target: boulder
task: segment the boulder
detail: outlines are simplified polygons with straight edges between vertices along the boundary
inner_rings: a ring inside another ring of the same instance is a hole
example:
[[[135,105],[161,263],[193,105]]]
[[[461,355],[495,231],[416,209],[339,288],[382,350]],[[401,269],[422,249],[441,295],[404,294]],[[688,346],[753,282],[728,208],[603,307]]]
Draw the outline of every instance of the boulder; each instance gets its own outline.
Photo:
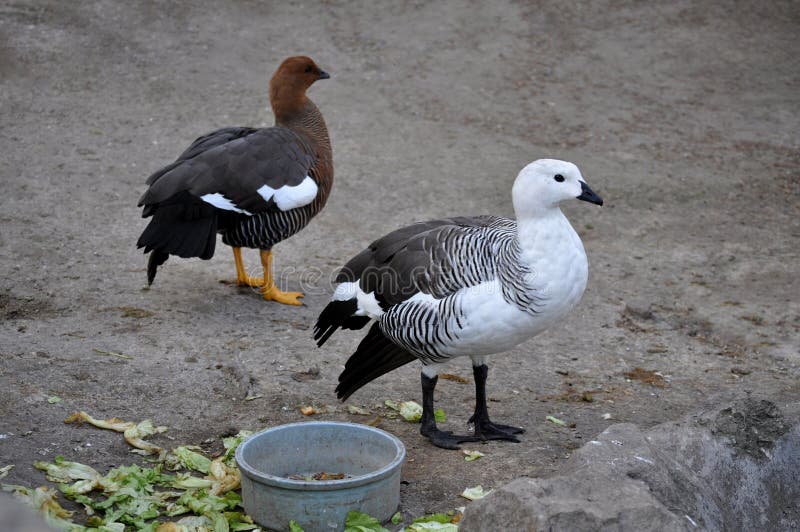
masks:
[[[644,431],[632,424],[614,424],[573,454],[556,476],[544,479],[532,478],[518,479],[467,506],[460,530],[464,532],[488,530],[637,530],[800,530],[800,405],[787,405],[783,411],[771,401],[749,398],[691,415],[677,422],[665,423]]]

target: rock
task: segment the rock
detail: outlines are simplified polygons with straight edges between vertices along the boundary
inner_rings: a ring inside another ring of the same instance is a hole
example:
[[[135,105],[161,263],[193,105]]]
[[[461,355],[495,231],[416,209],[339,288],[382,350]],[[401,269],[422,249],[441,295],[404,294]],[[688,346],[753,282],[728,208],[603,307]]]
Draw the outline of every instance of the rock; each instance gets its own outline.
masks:
[[[469,505],[459,528],[460,532],[476,532],[492,530],[537,531],[625,530],[640,531],[687,531],[685,524],[649,493],[648,487],[644,482],[612,476],[593,474],[591,478],[561,476],[550,479],[520,478]]]
[[[633,318],[646,321],[650,321],[655,319],[655,315],[652,309],[652,304],[648,302],[640,302],[630,302],[626,303],[623,312]]]
[[[19,532],[55,532],[55,529],[47,525],[32,509],[17,501],[7,494],[0,494],[0,521],[3,530]]]
[[[775,404],[768,401],[746,398],[729,405],[698,413],[676,422],[662,424],[645,431],[632,424],[613,425],[573,454],[557,476],[545,479],[517,479],[467,507],[460,530],[464,532],[484,530],[700,530],[788,530],[800,528],[800,405],[790,405],[788,418]]]

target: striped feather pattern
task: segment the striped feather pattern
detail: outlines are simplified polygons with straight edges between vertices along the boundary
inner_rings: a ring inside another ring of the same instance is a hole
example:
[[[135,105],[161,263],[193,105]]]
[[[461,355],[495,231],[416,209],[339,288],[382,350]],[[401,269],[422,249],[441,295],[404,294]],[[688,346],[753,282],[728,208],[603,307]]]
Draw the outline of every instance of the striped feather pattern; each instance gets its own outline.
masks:
[[[527,282],[531,272],[521,260],[516,220],[495,216],[476,216],[445,219],[419,223],[397,230],[376,241],[347,264],[337,275],[337,281],[359,281],[361,289],[366,293],[373,292],[385,310],[420,293],[429,294],[435,298],[442,299],[462,289],[500,278],[505,299],[525,312],[536,313],[537,296]]]
[[[394,342],[410,352],[425,363],[440,363],[452,358],[447,352],[447,347],[459,339],[459,332],[463,315],[459,295],[451,295],[433,304],[425,302],[407,302],[392,308],[382,316],[379,322],[381,331]]]
[[[504,299],[524,312],[535,314],[537,296],[527,282],[531,273],[529,269],[520,259],[520,249],[516,234],[516,221],[508,218],[491,216],[479,218],[487,224],[464,227],[447,226],[426,238],[423,244],[429,253],[430,261],[419,287],[422,292],[427,293],[438,299],[444,298],[463,288],[474,286],[498,278],[501,284]]]
[[[310,205],[288,211],[277,211],[257,213],[251,216],[243,215],[237,215],[233,227],[221,230],[223,243],[235,247],[258,248],[268,250],[277,243],[296,233],[306,226],[314,215],[314,213]]]
[[[366,294],[373,294],[385,312],[378,317],[380,329],[389,339],[427,363],[443,362],[453,356],[449,347],[458,343],[464,326],[463,289],[497,281],[504,300],[529,316],[537,314],[543,300],[528,282],[532,273],[526,263],[521,260],[516,220],[495,216],[477,216],[446,219],[420,223],[400,229],[378,240],[348,263],[337,276],[337,280],[345,282],[359,282],[359,289]],[[325,339],[350,316],[339,316],[337,320],[328,314],[323,324],[318,323],[317,340]]]
[[[302,230],[323,207],[328,196],[330,184],[327,188],[323,186],[314,201],[307,205],[286,211],[276,210],[258,213],[251,216],[239,214],[230,214],[229,218],[232,222],[221,228],[223,243],[235,247],[245,247],[269,250],[276,244]],[[309,175],[318,182],[315,172],[312,170]]]

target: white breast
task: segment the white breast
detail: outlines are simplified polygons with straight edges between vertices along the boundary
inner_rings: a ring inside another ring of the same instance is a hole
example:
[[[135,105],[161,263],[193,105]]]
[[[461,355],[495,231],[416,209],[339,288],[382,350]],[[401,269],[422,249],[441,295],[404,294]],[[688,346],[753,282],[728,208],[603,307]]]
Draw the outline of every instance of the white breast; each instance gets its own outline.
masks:
[[[535,312],[527,312],[504,299],[500,282],[496,280],[462,290],[457,295],[464,316],[446,318],[457,331],[455,340],[443,350],[452,356],[493,354],[507,350],[542,332],[566,315],[579,301],[586,287],[588,275],[588,262],[580,239],[566,219],[562,218],[538,234],[535,242],[521,240],[521,260],[525,261],[531,272],[526,281],[536,296]]]
[[[509,349],[539,332],[537,325],[539,317],[525,312],[504,300],[500,281],[496,280],[462,290],[458,296],[463,316],[447,318],[455,331],[454,340],[442,350],[453,356],[472,355],[486,355],[504,351]]]

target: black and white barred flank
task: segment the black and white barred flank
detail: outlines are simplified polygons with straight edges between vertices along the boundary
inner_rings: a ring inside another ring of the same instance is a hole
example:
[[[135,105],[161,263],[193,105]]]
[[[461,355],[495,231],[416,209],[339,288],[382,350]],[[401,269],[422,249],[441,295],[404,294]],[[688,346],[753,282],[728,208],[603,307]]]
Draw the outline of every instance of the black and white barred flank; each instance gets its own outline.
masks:
[[[288,211],[278,211],[257,213],[250,216],[238,214],[228,216],[235,217],[235,222],[229,223],[230,227],[220,229],[223,243],[229,246],[255,248],[269,250],[277,243],[288,238],[303,229],[318,212],[314,205],[308,205]]]
[[[535,313],[538,297],[526,282],[531,276],[530,268],[520,259],[519,243],[516,237],[517,225],[515,220],[497,216],[477,216],[444,219],[418,223],[395,231],[374,242],[342,268],[334,280],[338,283],[359,282],[364,293],[374,292],[378,302],[384,310],[406,300],[419,293],[429,294],[437,299],[445,298],[463,288],[469,287],[500,278],[504,298],[524,312]]]
[[[462,289],[498,280],[503,300],[525,313],[536,314],[543,299],[528,283],[532,272],[521,259],[515,220],[496,216],[477,216],[444,219],[418,223],[395,231],[376,241],[345,265],[335,279],[339,284],[334,299],[320,316],[315,328],[315,338],[320,346],[339,328],[361,328],[368,320],[355,321],[364,316],[378,316],[375,326],[359,347],[353,358],[376,342],[376,334],[382,334],[396,346],[381,368],[376,368],[374,359],[370,361],[373,371],[394,369],[401,360],[403,364],[417,358],[427,364],[443,362],[454,356],[448,348],[459,341],[463,326]],[[347,369],[337,391],[340,397],[345,397],[356,390],[348,386]]]
[[[440,363],[448,360],[452,357],[445,352],[446,346],[459,339],[459,330],[462,324],[463,311],[459,303],[460,297],[456,294],[439,301],[436,307],[423,303],[415,303],[411,302],[390,308],[381,318],[379,324],[381,331],[396,344],[415,354],[417,358],[425,363]]]

